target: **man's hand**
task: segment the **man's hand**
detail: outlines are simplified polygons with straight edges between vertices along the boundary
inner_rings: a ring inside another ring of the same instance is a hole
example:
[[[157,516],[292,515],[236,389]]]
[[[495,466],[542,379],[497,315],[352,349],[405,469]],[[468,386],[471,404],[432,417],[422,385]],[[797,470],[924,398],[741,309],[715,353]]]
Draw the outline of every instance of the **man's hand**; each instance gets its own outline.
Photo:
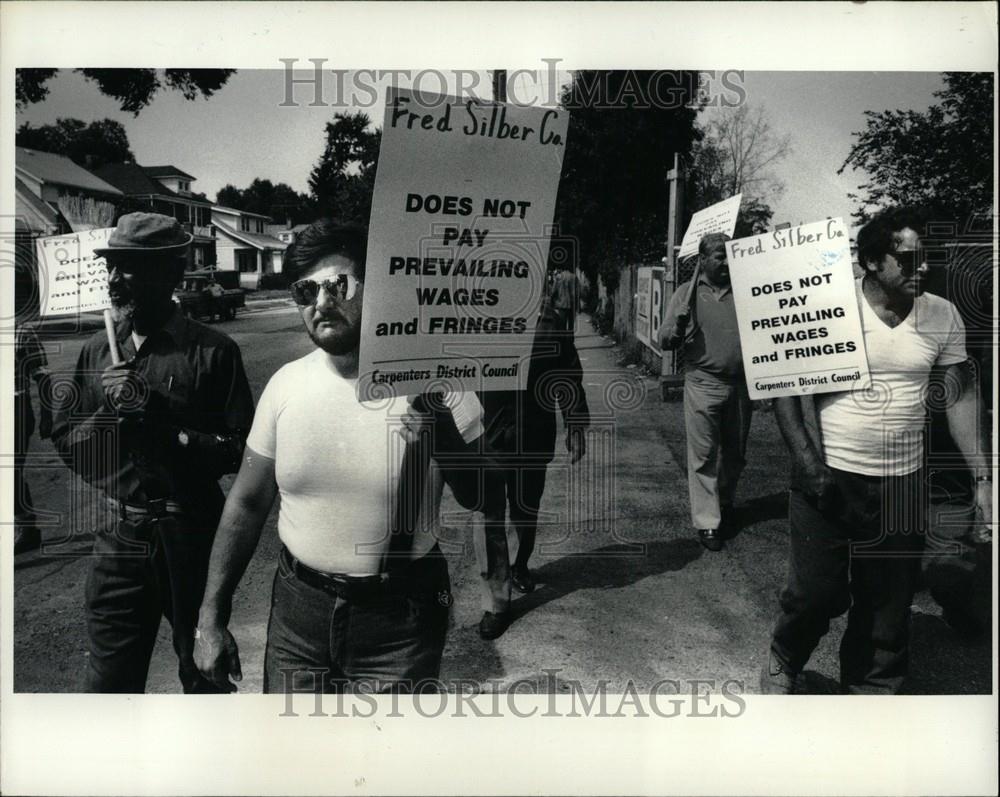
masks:
[[[681,313],[676,316],[674,328],[672,329],[665,325],[660,329],[660,340],[659,342],[661,349],[671,349],[686,337],[690,316],[686,313]]]
[[[972,533],[974,538],[977,542],[986,543],[992,542],[992,481],[978,481],[976,485],[976,502],[975,525]]]
[[[813,458],[797,463],[801,474],[801,485],[804,492],[815,497],[819,500],[819,506],[821,510],[825,508],[826,503],[832,498],[835,490],[835,483],[830,468],[821,461]]]
[[[401,419],[403,426],[401,433],[404,439],[408,443],[415,443],[419,438],[422,430],[430,428],[433,418],[431,411],[420,411],[411,404],[403,415]]]
[[[108,366],[103,372],[101,378],[102,388],[107,402],[114,410],[135,412],[141,411],[144,407],[148,392],[144,379],[135,369],[134,361]]]
[[[585,430],[579,427],[572,427],[567,430],[565,443],[570,456],[570,463],[575,464],[585,455],[586,451]]]
[[[237,643],[227,628],[210,625],[196,629],[193,656],[196,665],[203,676],[217,686],[230,692],[236,691],[236,685],[230,682],[229,677],[238,682],[242,680],[242,674]]]

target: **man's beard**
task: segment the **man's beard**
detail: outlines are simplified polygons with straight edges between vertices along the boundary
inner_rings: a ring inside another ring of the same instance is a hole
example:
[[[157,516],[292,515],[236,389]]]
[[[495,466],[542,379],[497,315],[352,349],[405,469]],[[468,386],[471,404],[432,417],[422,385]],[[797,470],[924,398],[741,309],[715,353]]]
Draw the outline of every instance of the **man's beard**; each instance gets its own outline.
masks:
[[[133,299],[112,299],[111,304],[112,315],[115,321],[121,322],[124,321],[132,321],[136,313],[136,305]]]
[[[344,330],[334,335],[322,336],[316,335],[311,328],[306,328],[310,338],[317,347],[329,354],[338,356],[348,354],[358,349],[360,342],[360,325],[348,328],[345,324]]]

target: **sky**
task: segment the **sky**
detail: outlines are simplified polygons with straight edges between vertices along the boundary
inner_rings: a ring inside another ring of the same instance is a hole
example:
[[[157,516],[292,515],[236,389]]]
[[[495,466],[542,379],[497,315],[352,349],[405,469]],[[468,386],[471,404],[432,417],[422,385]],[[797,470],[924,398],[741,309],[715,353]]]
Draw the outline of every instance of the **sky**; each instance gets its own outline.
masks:
[[[346,110],[363,110],[380,126],[386,85],[392,80],[359,73],[344,79],[343,86],[359,85],[350,97],[330,71],[324,73],[320,106],[311,106],[316,94],[312,86],[295,87],[296,107],[284,107],[286,75],[282,70],[240,70],[210,99],[185,100],[178,91],[161,91],[137,117],[119,110],[115,101],[100,94],[95,85],[66,69],[49,83],[49,97],[17,113],[17,124],[27,121],[35,125],[51,123],[61,116],[90,120],[112,118],[124,125],[137,161],[144,165],[174,165],[198,178],[192,187],[212,198],[227,183],[245,188],[256,176],[288,184],[300,192],[308,192],[308,175],[324,149],[324,125],[352,96],[358,103]],[[864,129],[864,110],[908,109],[923,110],[935,101],[931,94],[944,85],[939,73],[922,72],[745,72],[744,84],[748,103],[765,108],[775,132],[791,136],[791,154],[774,168],[774,176],[786,186],[783,195],[771,200],[775,222],[808,222],[832,216],[848,219],[853,207],[847,195],[865,181],[865,174],[850,171],[836,175],[853,142],[852,132]],[[518,101],[548,100],[570,76],[560,73],[518,76],[508,90]],[[485,99],[493,96],[487,72],[468,72],[463,78],[447,71],[445,89],[454,94],[457,79],[476,85],[475,93]],[[413,76],[420,88],[438,92],[442,84],[435,72]],[[296,78],[312,76],[311,72],[295,72]]]

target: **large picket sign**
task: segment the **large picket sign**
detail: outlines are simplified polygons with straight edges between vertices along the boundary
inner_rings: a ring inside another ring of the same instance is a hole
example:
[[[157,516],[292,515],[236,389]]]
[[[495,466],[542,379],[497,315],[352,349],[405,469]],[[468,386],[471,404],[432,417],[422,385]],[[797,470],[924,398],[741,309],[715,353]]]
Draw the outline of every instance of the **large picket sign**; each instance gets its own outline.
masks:
[[[359,396],[416,394],[427,389],[478,390],[514,389],[522,386],[544,287],[555,201],[567,133],[568,113],[561,109],[528,108],[390,89],[387,101],[370,224],[364,292]]]
[[[836,218],[728,242],[727,252],[746,378],[751,399],[860,389],[869,387],[869,372],[856,293],[847,228],[842,219]]]
[[[40,315],[44,317],[103,311],[110,306],[107,285],[107,271],[104,258],[94,256],[94,249],[106,246],[108,239],[114,228],[102,228],[69,234],[39,238],[36,242],[36,250],[40,291]]]
[[[682,240],[681,246],[678,252],[678,258],[685,258],[697,254],[699,243],[702,237],[711,233],[722,233],[728,236],[733,235],[740,207],[742,194],[737,194],[729,198],[694,213]]]

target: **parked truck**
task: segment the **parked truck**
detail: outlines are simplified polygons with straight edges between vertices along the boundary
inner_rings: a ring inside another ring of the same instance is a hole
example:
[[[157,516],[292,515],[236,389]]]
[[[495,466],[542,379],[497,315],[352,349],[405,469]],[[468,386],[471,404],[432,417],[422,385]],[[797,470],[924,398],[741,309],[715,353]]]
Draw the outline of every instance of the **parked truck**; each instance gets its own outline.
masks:
[[[230,274],[238,280],[238,274],[234,272],[218,272],[213,269],[186,272],[173,296],[186,317],[228,320],[235,318],[237,309],[245,307],[245,296],[242,288],[231,286]]]

